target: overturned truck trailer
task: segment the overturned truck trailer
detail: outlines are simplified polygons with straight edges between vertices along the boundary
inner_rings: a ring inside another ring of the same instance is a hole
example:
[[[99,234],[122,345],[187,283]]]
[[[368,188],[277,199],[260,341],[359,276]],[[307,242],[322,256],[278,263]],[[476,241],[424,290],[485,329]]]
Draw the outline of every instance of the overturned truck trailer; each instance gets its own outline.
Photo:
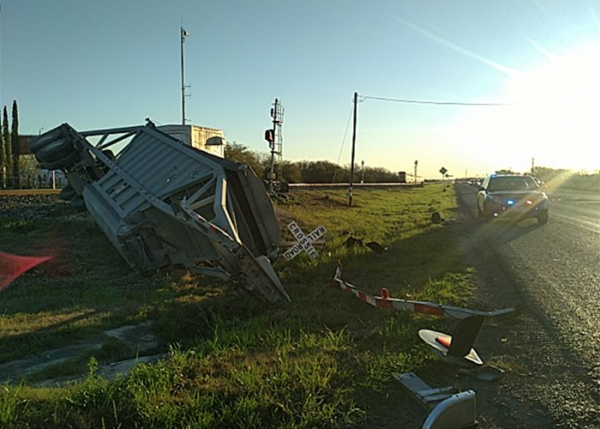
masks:
[[[43,134],[31,142],[30,149],[44,168],[64,170],[70,184],[63,194],[71,193],[72,203],[83,203],[114,246],[133,269],[140,272],[150,272],[157,269],[180,265],[196,272],[232,280],[271,303],[290,300],[270,263],[278,256],[280,232],[271,201],[262,182],[245,165],[229,161],[191,147],[157,129],[150,122],[145,126],[140,126],[80,132],[65,124]]]

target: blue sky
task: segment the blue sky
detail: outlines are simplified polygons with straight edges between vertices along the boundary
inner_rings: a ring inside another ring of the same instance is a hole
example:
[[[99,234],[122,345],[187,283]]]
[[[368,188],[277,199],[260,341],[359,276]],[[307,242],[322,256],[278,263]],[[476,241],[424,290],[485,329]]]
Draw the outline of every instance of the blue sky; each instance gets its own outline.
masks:
[[[147,116],[161,124],[181,123],[180,58],[179,30],[182,25],[191,35],[185,42],[186,84],[191,86],[186,115],[191,123],[223,129],[226,139],[266,153],[269,147],[262,137],[271,120],[269,112],[275,97],[284,104],[284,160],[326,160],[349,165],[352,133],[348,127],[354,91],[359,93],[356,163],[412,172],[414,161],[419,159],[419,175],[435,178],[443,165],[455,176],[478,175],[502,168],[529,169],[533,157],[536,164],[557,168],[600,169],[598,118],[594,118],[595,102],[600,99],[600,2],[593,0],[501,0],[360,1],[356,0],[209,0],[201,1],[117,0],[0,0],[0,105],[19,104],[21,133],[37,134],[67,121],[79,131],[142,124]],[[496,107],[414,104],[375,100],[364,96],[411,100],[472,103],[506,103]]]

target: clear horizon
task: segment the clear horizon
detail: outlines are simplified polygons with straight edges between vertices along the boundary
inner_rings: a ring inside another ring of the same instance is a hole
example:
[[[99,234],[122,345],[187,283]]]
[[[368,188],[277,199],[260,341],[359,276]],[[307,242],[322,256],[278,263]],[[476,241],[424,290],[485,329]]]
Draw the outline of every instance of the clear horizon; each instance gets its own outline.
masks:
[[[196,2],[179,0],[167,3],[156,0],[106,1],[57,0],[43,3],[33,0],[4,0],[0,10],[0,105],[9,107],[17,99],[21,134],[36,134],[67,122],[80,131],[143,124],[146,116],[160,124],[181,124],[181,83],[180,26],[191,34],[185,41],[185,74],[190,96],[186,101],[188,123],[222,129],[226,139],[265,153],[270,149],[262,137],[271,124],[270,110],[276,97],[285,107],[283,158],[288,161],[325,160],[344,165],[350,164],[352,98],[356,91],[359,96],[355,163],[412,173],[415,159],[419,161],[418,175],[435,178],[442,165],[455,177],[480,176],[499,169],[528,171],[534,157],[535,165],[559,169],[600,170],[600,129],[596,126],[595,103],[600,97],[600,3],[584,0],[561,3],[545,1],[520,1],[464,3],[435,0],[430,2],[337,0],[284,3],[273,0]]]

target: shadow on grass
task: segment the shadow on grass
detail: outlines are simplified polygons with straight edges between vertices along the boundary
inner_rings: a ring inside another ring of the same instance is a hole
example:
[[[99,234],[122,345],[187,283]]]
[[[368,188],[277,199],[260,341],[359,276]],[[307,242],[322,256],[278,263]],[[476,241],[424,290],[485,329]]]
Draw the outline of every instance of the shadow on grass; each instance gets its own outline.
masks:
[[[325,329],[348,329],[361,338],[389,318],[389,312],[376,309],[331,286],[331,282],[337,259],[324,254],[321,260],[312,265],[306,258],[292,261],[282,268],[282,280],[293,301],[273,306],[265,304],[238,287],[206,277],[191,275],[181,269],[169,274],[162,273],[150,278],[140,277],[130,272],[123,263],[113,273],[127,280],[127,284],[112,283],[108,286],[94,283],[77,287],[63,276],[53,279],[45,278],[44,284],[35,285],[35,275],[14,286],[15,296],[6,296],[2,306],[4,315],[40,317],[39,311],[53,313],[42,327],[33,326],[25,333],[0,337],[0,350],[5,350],[3,361],[12,356],[35,353],[78,341],[124,324],[133,324],[154,321],[154,331],[167,343],[176,343],[186,346],[203,339],[211,338],[217,323],[248,320],[258,315],[269,314],[274,324],[280,324],[309,332],[321,332]],[[377,296],[381,287],[387,288],[393,298],[430,299],[433,292],[425,290],[431,281],[443,277],[449,272],[461,272],[460,255],[452,242],[454,234],[453,227],[439,227],[428,232],[391,243],[391,247],[380,256],[366,248],[344,249],[343,261],[345,266],[344,279]],[[460,295],[439,296],[446,300],[443,304],[460,304]],[[88,273],[103,272],[103,266],[96,266]],[[63,320],[59,316],[71,312]],[[41,290],[53,296],[49,299]],[[335,256],[337,249],[330,249]],[[11,309],[11,300],[16,303]],[[24,293],[16,293],[20,288]]]
[[[255,415],[255,427],[333,427],[342,414],[351,423],[359,422],[374,401],[388,406],[377,410],[378,420],[371,427],[396,427],[399,412],[386,395],[392,373],[414,370],[428,360],[428,350],[418,340],[417,332],[420,327],[438,328],[445,324],[444,319],[376,309],[331,284],[337,260],[341,259],[347,267],[343,278],[370,293],[378,295],[380,287],[387,287],[394,298],[426,299],[447,304],[460,304],[468,275],[455,240],[460,225],[432,225],[429,216],[436,207],[439,194],[431,195],[418,207],[419,213],[410,220],[411,204],[365,207],[381,221],[391,220],[384,230],[376,230],[362,224],[362,231],[389,238],[383,245],[392,247],[379,256],[365,247],[348,249],[343,246],[342,228],[352,232],[356,219],[368,215],[358,209],[344,210],[345,222],[341,227],[335,212],[330,219],[328,243],[317,260],[310,260],[304,255],[288,262],[275,264],[283,283],[293,302],[274,305],[264,304],[248,293],[230,284],[180,271],[159,274],[149,279],[140,278],[130,272],[101,233],[90,228],[84,241],[66,240],[61,244],[65,258],[56,278],[28,275],[11,292],[10,299],[0,304],[16,322],[22,309],[24,318],[37,316],[33,308],[43,311],[88,311],[91,319],[83,317],[73,324],[48,320],[39,339],[32,333],[17,334],[36,349],[44,350],[36,341],[65,340],[87,335],[124,323],[154,322],[154,329],[166,343],[179,344],[170,360],[134,372],[118,386],[140,393],[137,405],[142,411],[132,411],[132,397],[110,397],[110,391],[98,391],[98,401],[88,406],[82,418],[93,427],[93,415],[114,415],[116,419],[126,416],[131,426],[159,426],[160,413],[170,412],[171,421],[183,422],[186,411],[215,421],[211,427],[233,427]],[[58,415],[54,402],[48,401],[47,410],[61,422],[68,421],[69,412]],[[173,398],[173,407],[164,407],[163,398]],[[77,228],[65,231],[68,237],[75,237]],[[386,413],[390,424],[378,425]],[[0,346],[10,348],[16,344],[4,341]],[[256,404],[256,398],[262,395],[268,399]],[[326,199],[319,199],[320,204],[331,203]],[[227,408],[231,419],[225,421]],[[205,397],[208,404],[199,405]]]
[[[393,298],[425,299],[456,305],[462,302],[462,294],[448,274],[464,275],[466,270],[455,242],[456,225],[430,225],[430,220],[424,215],[422,225],[427,231],[405,239],[390,238],[388,250],[379,256],[366,248],[326,247],[317,261],[311,261],[305,256],[277,265],[284,286],[292,298],[292,302],[272,306],[263,303],[240,288],[228,283],[178,270],[145,278],[132,273],[97,227],[86,223],[68,222],[42,237],[46,247],[53,249],[57,255],[55,264],[26,275],[3,293],[0,311],[15,323],[24,323],[16,329],[22,332],[0,337],[0,362],[42,352],[101,334],[105,330],[124,325],[153,321],[152,329],[163,341],[165,350],[169,344],[179,344],[183,349],[213,338],[217,326],[226,327],[231,324],[249,323],[258,316],[267,317],[274,330],[288,330],[294,337],[302,332],[320,334],[327,330],[337,331],[346,330],[362,349],[377,353],[384,349],[401,351],[418,345],[417,331],[419,327],[439,326],[442,322],[425,317],[379,310],[338,289],[330,287],[337,259],[342,259],[345,266],[344,279],[370,293],[377,295],[382,287],[387,288]]]
[[[390,248],[379,256],[367,248],[344,249],[340,258],[344,266],[343,279],[372,295],[379,295],[380,288],[387,288],[392,298],[419,299],[436,299],[436,292],[429,290],[432,281],[443,278],[449,273],[465,273],[467,269],[461,262],[461,256],[453,239],[455,235],[454,227],[440,227],[404,240],[392,242]],[[316,330],[349,328],[357,332],[369,331],[377,323],[384,323],[390,316],[390,311],[377,309],[332,285],[332,281],[338,258],[323,255],[321,261],[310,268],[301,262],[291,264],[283,269],[282,277],[286,287],[292,298],[292,302],[284,309],[274,310],[282,320],[293,318],[301,319],[304,329]],[[442,293],[437,297],[444,301],[439,303],[457,305],[463,301],[459,291],[455,291],[446,297]],[[335,257],[337,249],[329,249]]]
[[[42,221],[32,234],[24,234],[19,223],[6,237],[3,250],[19,254],[53,255],[54,259],[23,275],[0,293],[0,318],[3,333],[0,337],[0,363],[35,355],[49,349],[55,349],[91,339],[101,340],[103,331],[125,325],[154,321],[153,328],[164,337],[164,342],[179,342],[181,336],[192,335],[193,327],[211,331],[211,318],[203,308],[224,307],[220,302],[226,299],[220,295],[231,286],[211,278],[191,275],[183,269],[143,276],[132,272],[103,234],[90,219],[58,219],[55,225]],[[182,315],[190,322],[185,324]]]

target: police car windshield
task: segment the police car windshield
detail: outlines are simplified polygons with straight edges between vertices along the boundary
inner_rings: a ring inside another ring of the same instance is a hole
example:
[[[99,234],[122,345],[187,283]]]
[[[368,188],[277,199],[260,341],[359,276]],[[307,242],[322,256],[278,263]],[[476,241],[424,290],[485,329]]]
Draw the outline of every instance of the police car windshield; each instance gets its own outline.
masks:
[[[538,188],[538,186],[534,180],[530,177],[526,176],[518,177],[519,176],[511,177],[503,177],[499,176],[490,178],[487,190],[490,191],[519,191],[534,190]]]

